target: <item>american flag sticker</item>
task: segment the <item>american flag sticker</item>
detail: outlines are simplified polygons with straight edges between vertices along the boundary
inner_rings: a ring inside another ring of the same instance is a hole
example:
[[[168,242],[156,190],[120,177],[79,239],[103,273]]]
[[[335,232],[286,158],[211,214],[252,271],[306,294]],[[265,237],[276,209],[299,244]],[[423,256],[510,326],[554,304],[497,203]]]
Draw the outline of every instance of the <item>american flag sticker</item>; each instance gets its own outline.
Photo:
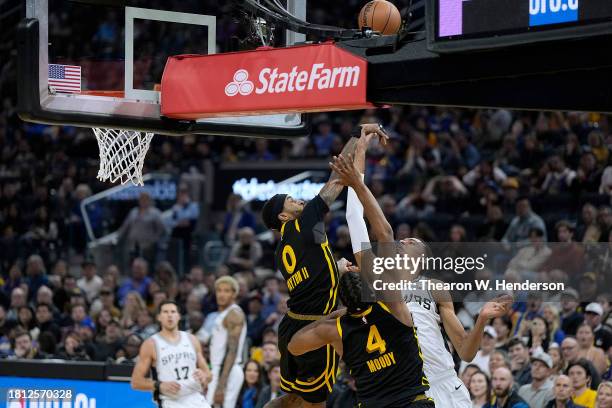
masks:
[[[51,92],[66,93],[81,93],[81,67],[79,66],[53,64],[49,64],[49,87]]]

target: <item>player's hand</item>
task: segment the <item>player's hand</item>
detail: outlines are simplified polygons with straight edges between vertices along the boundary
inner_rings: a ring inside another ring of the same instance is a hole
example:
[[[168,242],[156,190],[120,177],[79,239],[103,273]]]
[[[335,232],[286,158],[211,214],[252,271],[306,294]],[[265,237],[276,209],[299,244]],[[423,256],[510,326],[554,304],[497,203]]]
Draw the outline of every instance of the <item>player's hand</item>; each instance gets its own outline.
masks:
[[[512,296],[508,295],[502,295],[486,303],[483,307],[480,312],[484,318],[488,319],[492,319],[497,317],[501,317],[507,314],[512,304],[513,300]]]
[[[204,386],[206,386],[212,379],[212,374],[208,371],[206,372],[200,369],[196,369],[193,374],[193,378]]]
[[[353,161],[353,156],[349,154],[347,159],[341,154],[338,156],[334,156],[329,166],[334,170],[339,177],[337,181],[343,185],[354,187],[362,183],[362,180],[358,170],[356,168]]]
[[[217,386],[217,390],[215,391],[214,398],[214,404],[223,404],[224,400],[224,391],[223,391],[225,387],[221,387]]]
[[[382,145],[386,145],[389,137],[380,124],[376,123],[370,123],[366,124],[361,124],[361,138],[367,137],[369,135],[370,138],[375,135],[379,137],[379,141]],[[368,142],[371,139],[367,139]]]
[[[160,387],[160,393],[164,395],[171,396],[176,396],[179,392],[181,388],[181,386],[179,383],[171,381],[172,382],[161,382]]]

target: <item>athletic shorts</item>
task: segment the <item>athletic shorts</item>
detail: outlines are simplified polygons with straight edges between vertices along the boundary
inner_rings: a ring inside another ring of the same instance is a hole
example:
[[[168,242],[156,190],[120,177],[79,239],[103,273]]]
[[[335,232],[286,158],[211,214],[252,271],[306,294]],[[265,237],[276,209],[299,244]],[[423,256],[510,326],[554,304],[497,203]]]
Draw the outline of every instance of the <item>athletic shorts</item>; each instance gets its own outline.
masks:
[[[244,373],[242,369],[239,365],[235,364],[230,371],[224,391],[224,401],[221,406],[224,408],[235,408],[244,379]],[[215,406],[214,401],[214,396],[217,386],[221,369],[221,367],[212,367],[212,381],[208,384],[208,388],[206,398],[208,402],[211,406]]]
[[[326,401],[328,395],[332,390],[334,384],[339,359],[332,346],[328,345],[297,357],[288,352],[288,345],[293,335],[302,328],[311,323],[313,320],[298,320],[285,315],[280,323],[278,333],[278,344],[281,357],[281,388],[284,392],[298,395],[304,400],[311,403],[318,403]]]
[[[453,370],[452,375],[435,379],[430,379],[430,389],[425,393],[433,399],[437,407],[450,408],[472,408],[472,403],[469,393],[462,381],[457,376]]]
[[[160,403],[160,408],[210,408],[210,406],[206,400],[203,394],[197,393],[193,393],[178,399],[162,399]]]

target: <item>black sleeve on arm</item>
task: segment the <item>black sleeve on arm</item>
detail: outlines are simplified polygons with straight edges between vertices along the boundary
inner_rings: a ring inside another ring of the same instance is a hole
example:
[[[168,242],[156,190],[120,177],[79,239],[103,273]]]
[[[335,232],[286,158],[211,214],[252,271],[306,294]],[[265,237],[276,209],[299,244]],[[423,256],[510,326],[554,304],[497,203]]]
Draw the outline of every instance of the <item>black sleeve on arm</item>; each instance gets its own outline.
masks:
[[[324,219],[325,215],[329,212],[329,208],[322,198],[318,195],[307,203],[302,213],[297,221],[299,226],[300,234],[306,239],[317,244],[321,244],[325,242],[326,239]]]

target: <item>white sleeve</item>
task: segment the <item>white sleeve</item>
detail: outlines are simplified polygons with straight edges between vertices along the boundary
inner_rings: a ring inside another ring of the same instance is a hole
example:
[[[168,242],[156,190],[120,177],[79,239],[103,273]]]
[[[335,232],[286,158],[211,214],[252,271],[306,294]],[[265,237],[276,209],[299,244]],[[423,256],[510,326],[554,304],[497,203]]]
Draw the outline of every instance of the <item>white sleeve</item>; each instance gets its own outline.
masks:
[[[371,248],[368,232],[364,217],[364,211],[363,206],[353,189],[349,186],[347,196],[347,202],[346,217],[349,229],[353,253],[357,253],[367,249]]]

